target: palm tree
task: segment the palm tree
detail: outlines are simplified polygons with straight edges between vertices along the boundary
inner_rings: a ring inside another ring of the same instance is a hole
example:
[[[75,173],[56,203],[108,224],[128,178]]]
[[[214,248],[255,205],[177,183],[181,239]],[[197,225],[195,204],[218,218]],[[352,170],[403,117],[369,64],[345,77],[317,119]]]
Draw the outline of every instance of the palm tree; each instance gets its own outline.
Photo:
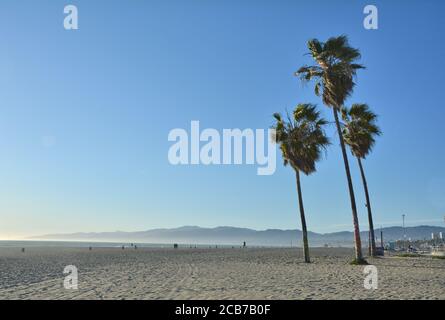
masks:
[[[323,128],[327,123],[320,115],[315,106],[311,104],[299,104],[293,112],[293,117],[287,116],[287,121],[283,119],[281,115],[277,113],[273,114],[276,120],[274,141],[280,144],[280,147],[284,161],[284,165],[288,164],[295,170],[296,174],[297,189],[302,227],[304,254],[305,263],[310,263],[308,238],[300,177],[300,171],[307,175],[316,171],[315,163],[321,158],[321,152],[329,145],[329,141],[324,132]]]
[[[362,162],[371,151],[375,143],[375,137],[382,133],[376,123],[377,119],[377,115],[372,112],[366,104],[353,104],[350,109],[344,108],[342,110],[342,117],[345,123],[343,134],[345,142],[350,148],[353,155],[357,158],[360,170],[365,193],[371,242],[370,241],[371,256],[376,256],[376,251],[375,238],[371,206],[367,183],[363,167]]]
[[[359,264],[366,263],[362,255],[359,223],[353,186],[348,159],[339,119],[338,113],[344,104],[345,100],[351,95],[355,85],[354,80],[357,70],[365,68],[361,65],[354,62],[360,58],[360,53],[358,49],[350,47],[346,36],[342,36],[330,38],[325,42],[321,42],[316,39],[309,40],[307,45],[311,56],[315,60],[316,65],[301,67],[295,74],[301,78],[305,83],[315,79],[315,94],[322,97],[323,102],[327,107],[332,107],[336,126],[339,137],[347,179],[350,197],[353,220],[355,247],[355,258],[354,263]]]

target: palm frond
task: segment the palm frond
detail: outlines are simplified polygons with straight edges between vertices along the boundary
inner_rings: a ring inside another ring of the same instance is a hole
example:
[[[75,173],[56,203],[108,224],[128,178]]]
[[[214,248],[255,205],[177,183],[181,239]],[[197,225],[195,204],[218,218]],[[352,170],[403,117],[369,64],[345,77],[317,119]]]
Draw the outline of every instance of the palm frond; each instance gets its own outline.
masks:
[[[375,138],[381,135],[381,131],[377,124],[377,115],[371,111],[367,104],[354,104],[349,108],[342,108],[341,112],[343,121],[345,122],[344,131],[344,137],[345,143],[349,145],[353,154],[357,157],[364,158],[371,152],[375,144]]]
[[[359,50],[350,46],[347,36],[341,34],[341,36],[329,38],[326,42],[322,42],[316,39],[312,39],[308,41],[307,45],[309,52],[316,64],[312,66],[303,65],[295,74],[304,82],[315,81],[314,93],[318,96],[322,96],[323,103],[328,106],[340,109],[346,100],[352,93],[355,84],[354,80],[358,70],[366,68],[362,65],[355,62],[361,57]]]
[[[306,174],[310,174],[316,171],[316,162],[320,160],[322,153],[330,143],[324,131],[324,127],[328,122],[321,117],[320,113],[317,109],[316,105],[310,104],[299,104],[292,113],[292,118],[287,111],[287,121],[283,121],[281,117],[274,117],[277,121],[274,127],[275,131],[275,141],[280,144],[280,148],[284,161],[284,165],[290,164],[293,168]]]

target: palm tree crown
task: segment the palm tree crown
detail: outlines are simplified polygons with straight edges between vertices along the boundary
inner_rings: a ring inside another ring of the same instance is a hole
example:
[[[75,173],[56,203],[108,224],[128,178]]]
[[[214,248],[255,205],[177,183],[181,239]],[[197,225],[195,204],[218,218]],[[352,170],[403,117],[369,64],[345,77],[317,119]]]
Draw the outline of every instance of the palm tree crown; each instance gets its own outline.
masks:
[[[274,116],[277,122],[274,128],[276,130],[275,137],[275,141],[280,144],[281,149],[285,165],[290,164],[293,169],[300,171],[308,175],[316,171],[315,163],[321,158],[321,153],[330,143],[323,130],[323,126],[328,122],[322,118],[317,110],[315,105],[309,104],[299,104],[293,112],[292,119],[288,113],[287,117],[287,121],[283,119],[281,115],[275,112]]]
[[[346,36],[342,36],[329,38],[326,42],[321,42],[316,39],[309,40],[307,45],[310,52],[309,53],[317,63],[317,65],[301,67],[295,74],[303,80],[307,82],[315,79],[315,94],[322,97],[324,104],[339,109],[342,107],[346,99],[352,92],[355,85],[354,78],[358,69],[364,69],[362,65],[355,63],[360,57],[360,53],[358,49],[350,47]]]
[[[370,110],[367,104],[353,104],[350,109],[346,108],[342,108],[342,117],[345,123],[343,134],[346,144],[349,145],[354,156],[364,159],[371,152],[375,142],[375,137],[381,135],[380,129],[376,123],[377,119],[377,115]]]

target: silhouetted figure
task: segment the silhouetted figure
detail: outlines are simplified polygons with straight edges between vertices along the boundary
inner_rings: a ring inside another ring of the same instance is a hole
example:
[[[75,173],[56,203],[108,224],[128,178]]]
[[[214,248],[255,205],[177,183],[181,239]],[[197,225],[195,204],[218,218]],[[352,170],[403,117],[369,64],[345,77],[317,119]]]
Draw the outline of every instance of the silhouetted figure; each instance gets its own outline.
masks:
[[[92,247],[90,245],[89,250],[90,251],[92,251]]]
[[[174,249],[178,249],[178,244],[174,244]]]
[[[246,248],[246,242],[244,242],[243,245],[244,248]]]
[[[138,249],[137,245],[134,245],[134,249],[137,250]]]
[[[21,250],[23,254],[25,252],[25,248],[23,248]]]
[[[125,248],[125,246],[122,246],[122,250],[126,249]]]

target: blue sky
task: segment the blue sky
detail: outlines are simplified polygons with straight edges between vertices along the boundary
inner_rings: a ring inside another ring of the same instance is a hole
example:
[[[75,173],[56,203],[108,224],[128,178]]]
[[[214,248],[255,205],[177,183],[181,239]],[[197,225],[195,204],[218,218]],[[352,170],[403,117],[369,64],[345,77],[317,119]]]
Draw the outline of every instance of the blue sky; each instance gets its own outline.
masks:
[[[277,172],[271,176],[257,176],[254,166],[171,166],[167,160],[169,130],[176,128],[189,128],[191,120],[199,120],[203,128],[267,128],[273,123],[271,115],[302,102],[318,103],[326,118],[332,120],[332,114],[313,93],[311,85],[303,86],[292,73],[310,60],[306,55],[306,40],[347,34],[352,45],[360,49],[367,69],[359,73],[353,97],[346,103],[367,102],[380,117],[379,123],[384,133],[371,156],[364,163],[371,194],[376,226],[400,225],[402,213],[407,214],[407,225],[442,225],[445,212],[445,187],[443,133],[442,60],[445,55],[442,22],[445,3],[438,1],[372,1],[379,8],[379,30],[363,29],[363,8],[371,2],[354,0],[296,1],[218,1],[214,0],[162,1],[33,1],[3,0],[0,5],[0,27],[2,31],[0,59],[0,239],[55,232],[135,230],[186,225],[214,226],[227,225],[256,228],[300,228],[294,174],[290,168],[284,168],[279,156]],[[350,230],[352,223],[345,175],[335,130],[328,128],[334,142],[314,175],[302,179],[309,230],[321,232]],[[367,229],[363,192],[356,161],[350,157],[362,228]],[[73,3],[79,8],[79,31],[66,31],[63,27],[63,7]]]

